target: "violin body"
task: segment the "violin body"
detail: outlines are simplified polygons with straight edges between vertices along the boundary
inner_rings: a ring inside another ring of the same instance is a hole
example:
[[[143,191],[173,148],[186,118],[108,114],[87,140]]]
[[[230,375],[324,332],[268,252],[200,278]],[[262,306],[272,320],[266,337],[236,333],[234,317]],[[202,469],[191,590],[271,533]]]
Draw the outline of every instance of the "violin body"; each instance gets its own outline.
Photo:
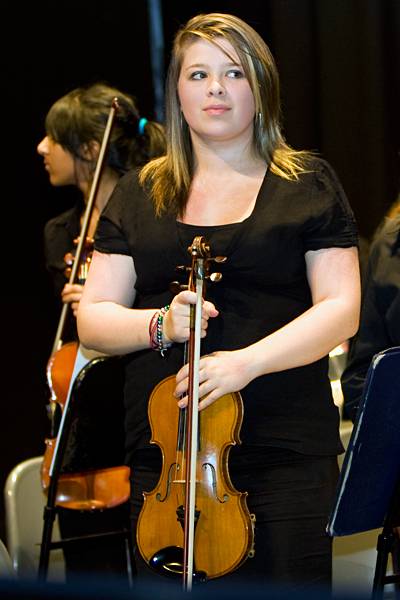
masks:
[[[196,515],[194,553],[195,569],[206,573],[207,578],[219,577],[237,568],[245,559],[253,554],[254,532],[254,517],[249,514],[246,501],[247,492],[238,492],[233,486],[228,473],[228,456],[230,448],[240,442],[239,435],[243,414],[243,403],[239,393],[231,393],[222,397],[199,413],[199,438],[197,458],[196,489]],[[143,558],[151,565],[153,557],[166,548],[175,547],[182,548],[184,541],[183,525],[181,515],[185,502],[184,449],[178,441],[176,433],[181,427],[182,410],[177,406],[177,399],[173,394],[176,384],[175,377],[171,376],[160,382],[154,389],[149,401],[149,419],[152,430],[151,443],[157,444],[162,451],[163,465],[159,482],[154,490],[144,493],[144,504],[138,520],[137,533],[137,546]]]
[[[73,341],[65,344],[57,351],[53,353],[48,362],[46,374],[48,384],[51,394],[50,401],[58,404],[61,409],[64,408],[68,393],[70,383],[78,350],[78,343]]]
[[[80,510],[100,510],[114,507],[128,500],[130,487],[129,477],[130,469],[124,466],[100,469],[78,473],[64,473],[59,476],[57,489],[56,504],[65,508]],[[47,492],[50,482],[50,468],[53,457],[56,439],[47,439],[45,453],[41,468],[42,491]]]
[[[51,356],[48,362],[46,371],[47,381],[50,392],[50,400],[49,407],[52,426],[51,437],[45,439],[45,449],[41,469],[41,482],[43,491],[47,492],[50,482],[50,469],[53,458],[56,441],[56,430],[58,427],[60,416],[65,406],[78,349],[78,342],[68,342],[55,352]]]

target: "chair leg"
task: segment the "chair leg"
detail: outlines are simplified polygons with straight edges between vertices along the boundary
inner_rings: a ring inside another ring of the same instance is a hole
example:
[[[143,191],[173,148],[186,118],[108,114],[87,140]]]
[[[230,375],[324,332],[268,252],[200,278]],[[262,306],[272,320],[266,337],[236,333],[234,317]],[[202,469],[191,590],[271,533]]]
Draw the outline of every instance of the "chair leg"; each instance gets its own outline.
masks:
[[[46,506],[44,509],[44,521],[41,545],[38,572],[38,579],[41,581],[46,581],[48,570],[52,536],[54,522],[56,514],[56,508],[53,506]]]
[[[383,589],[385,584],[388,562],[388,558],[393,548],[394,540],[394,534],[391,528],[384,527],[383,531],[379,534],[377,544],[377,557],[373,583],[372,600],[380,600],[383,595]]]
[[[126,535],[127,561],[127,568],[129,583],[132,588],[134,578],[137,574],[134,550],[134,546],[132,538],[132,533],[129,528]]]

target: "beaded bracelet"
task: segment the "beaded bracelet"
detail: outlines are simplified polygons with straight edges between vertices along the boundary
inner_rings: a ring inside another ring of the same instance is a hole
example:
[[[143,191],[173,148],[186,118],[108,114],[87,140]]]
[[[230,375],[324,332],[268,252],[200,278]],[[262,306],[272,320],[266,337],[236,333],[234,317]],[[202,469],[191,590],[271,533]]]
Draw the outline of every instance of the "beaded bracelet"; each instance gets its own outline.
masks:
[[[152,349],[160,352],[161,356],[164,356],[165,351],[172,346],[172,342],[167,343],[163,343],[163,327],[164,315],[168,312],[170,305],[166,305],[166,306],[155,312],[150,321],[149,328],[150,346]]]

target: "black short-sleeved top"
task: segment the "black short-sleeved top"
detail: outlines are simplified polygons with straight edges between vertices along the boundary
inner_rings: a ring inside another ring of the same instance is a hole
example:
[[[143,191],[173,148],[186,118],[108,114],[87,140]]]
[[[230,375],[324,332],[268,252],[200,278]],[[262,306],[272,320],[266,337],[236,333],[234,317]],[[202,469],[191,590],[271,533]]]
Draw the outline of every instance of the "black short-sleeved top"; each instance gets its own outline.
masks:
[[[217,226],[201,226],[182,224],[172,215],[156,218],[151,199],[139,185],[136,172],[129,173],[120,180],[99,222],[95,243],[96,251],[133,256],[137,276],[135,308],[160,307],[171,301],[170,283],[180,277],[176,270],[177,265],[190,265],[190,257],[187,249],[195,236],[203,235],[211,245],[211,254],[226,256],[227,262],[217,267],[223,276],[221,282],[207,284],[207,297],[219,309],[219,316],[209,321],[207,337],[202,341],[202,355],[218,350],[230,350],[242,348],[266,336],[294,319],[313,304],[306,275],[305,252],[330,247],[350,247],[358,244],[354,218],[340,183],[329,164],[320,159],[314,159],[311,172],[301,175],[298,181],[287,181],[267,171],[259,192],[252,214],[242,222]],[[333,402],[328,374],[328,356],[313,364],[259,377],[241,391],[244,403],[244,418],[240,436],[244,445],[275,446],[308,454],[331,455],[341,451],[338,410]],[[164,356],[150,349],[127,355],[125,397],[126,411],[126,445],[128,462],[133,450],[147,447],[151,438],[147,414],[147,402],[152,389],[163,378],[177,372],[183,363],[182,345],[176,344]]]
[[[82,210],[81,204],[76,204],[75,206],[49,220],[46,224],[44,230],[44,248],[46,267],[52,277],[56,294],[58,298],[67,280],[65,273],[66,265],[64,259],[66,252],[73,252],[75,247],[74,240],[79,236],[80,230],[80,217]]]
[[[62,305],[61,296],[61,292],[68,280],[65,274],[66,266],[64,258],[67,253],[72,252],[77,248],[74,241],[79,235],[80,231],[80,218],[83,208],[82,203],[78,202],[75,206],[49,220],[46,224],[44,230],[44,251],[46,268],[50,276],[52,287],[54,291],[57,309],[61,313]],[[76,320],[71,311],[69,311],[63,333],[63,342],[77,340],[77,335]]]

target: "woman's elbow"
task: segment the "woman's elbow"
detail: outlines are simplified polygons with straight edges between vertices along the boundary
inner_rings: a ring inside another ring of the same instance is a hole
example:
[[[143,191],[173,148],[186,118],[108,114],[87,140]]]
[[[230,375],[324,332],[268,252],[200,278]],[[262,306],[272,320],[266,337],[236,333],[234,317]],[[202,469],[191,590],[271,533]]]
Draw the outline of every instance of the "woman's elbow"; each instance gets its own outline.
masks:
[[[349,327],[349,331],[348,338],[354,337],[358,331],[359,327],[359,311],[354,314],[352,319],[350,319]]]
[[[346,339],[352,338],[357,332],[359,327],[360,315],[360,301],[355,301],[352,305],[347,307],[345,318],[343,321],[346,325]]]
[[[77,329],[79,341],[87,348],[95,348],[95,340],[92,332],[94,328],[91,325],[89,313],[87,306],[83,306],[81,301],[78,309],[77,318]]]

